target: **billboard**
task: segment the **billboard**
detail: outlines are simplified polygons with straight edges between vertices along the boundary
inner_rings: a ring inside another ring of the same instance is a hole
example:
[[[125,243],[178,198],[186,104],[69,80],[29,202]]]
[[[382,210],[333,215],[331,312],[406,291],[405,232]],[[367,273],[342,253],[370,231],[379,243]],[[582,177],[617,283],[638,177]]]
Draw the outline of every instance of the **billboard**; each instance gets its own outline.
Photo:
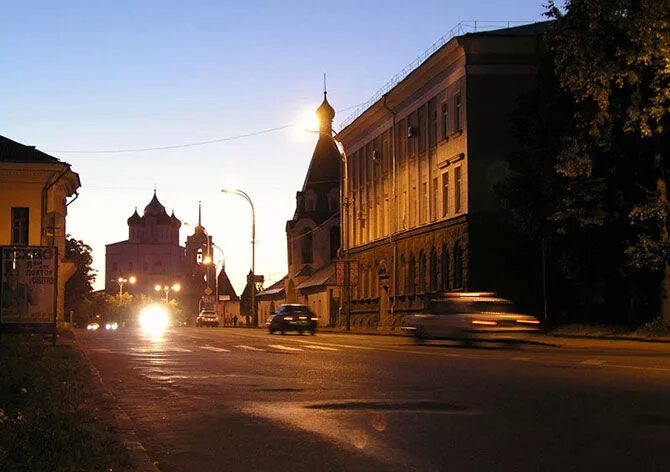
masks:
[[[11,246],[0,248],[0,278],[1,282],[0,295],[0,328],[4,331],[28,331],[55,332],[56,323],[57,271],[56,257],[58,248],[48,246]]]

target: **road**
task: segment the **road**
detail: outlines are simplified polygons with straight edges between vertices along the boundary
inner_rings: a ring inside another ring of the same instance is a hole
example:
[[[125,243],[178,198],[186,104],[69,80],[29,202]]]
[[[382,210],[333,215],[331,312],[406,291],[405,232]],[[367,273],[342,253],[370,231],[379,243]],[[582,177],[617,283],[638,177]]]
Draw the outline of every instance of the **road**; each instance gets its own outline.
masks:
[[[321,333],[311,336],[269,334],[263,330],[223,328],[174,328],[156,337],[131,328],[112,332],[82,332],[76,337],[121,408],[129,416],[140,442],[161,471],[348,471],[585,470],[625,470],[670,471],[670,344],[542,339],[539,344],[487,344],[468,349],[445,341],[419,347],[403,337]]]

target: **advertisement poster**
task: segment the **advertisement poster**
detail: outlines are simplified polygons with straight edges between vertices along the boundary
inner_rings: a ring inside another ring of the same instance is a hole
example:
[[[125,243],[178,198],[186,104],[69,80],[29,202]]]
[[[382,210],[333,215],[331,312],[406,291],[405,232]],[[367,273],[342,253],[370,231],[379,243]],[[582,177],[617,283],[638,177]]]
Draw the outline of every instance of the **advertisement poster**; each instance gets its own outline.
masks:
[[[0,293],[0,324],[6,325],[21,324],[54,324],[55,316],[56,276],[56,249],[52,247],[2,247],[0,272],[2,281]]]

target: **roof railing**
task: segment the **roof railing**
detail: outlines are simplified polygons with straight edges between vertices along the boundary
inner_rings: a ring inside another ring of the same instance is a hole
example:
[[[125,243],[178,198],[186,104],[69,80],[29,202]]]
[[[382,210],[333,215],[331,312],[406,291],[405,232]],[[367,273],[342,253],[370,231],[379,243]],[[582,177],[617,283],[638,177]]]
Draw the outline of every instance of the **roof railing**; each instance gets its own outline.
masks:
[[[434,53],[452,39],[463,34],[509,28],[530,23],[529,21],[485,21],[474,20],[470,21],[461,21],[435,42],[419,56],[413,61],[396,74],[367,100],[356,107],[352,113],[340,123],[341,130],[350,124],[372,105],[380,99],[389,91],[397,85]]]

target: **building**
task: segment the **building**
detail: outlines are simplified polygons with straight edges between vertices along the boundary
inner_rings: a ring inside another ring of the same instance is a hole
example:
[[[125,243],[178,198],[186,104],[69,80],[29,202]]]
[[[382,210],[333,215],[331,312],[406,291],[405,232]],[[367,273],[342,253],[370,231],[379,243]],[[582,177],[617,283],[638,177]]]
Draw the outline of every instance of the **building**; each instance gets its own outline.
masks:
[[[67,260],[65,252],[66,242],[66,220],[68,207],[77,197],[77,190],[81,185],[78,174],[72,170],[70,165],[31,146],[23,145],[0,135],[0,223],[0,246],[57,246],[57,320],[64,322],[64,293],[66,281],[76,272],[75,264]]]
[[[492,290],[524,302],[529,302],[533,279],[525,254],[528,249],[515,246],[518,240],[504,218],[492,188],[506,176],[506,155],[516,148],[509,117],[518,96],[533,86],[537,60],[536,42],[546,22],[453,37],[340,131],[338,136],[348,153],[348,182],[344,191],[347,197],[343,218],[346,235],[344,243],[345,255],[359,267],[359,283],[351,289],[351,303],[347,306],[353,327],[393,330],[400,326],[403,316],[420,310],[431,293],[460,290]]]
[[[182,284],[185,271],[185,248],[179,245],[179,231],[182,223],[173,213],[169,216],[154,191],[153,197],[143,210],[143,216],[138,215],[137,209],[127,220],[129,236],[127,240],[106,245],[105,276],[105,292],[109,294],[118,293],[120,287],[116,280],[136,276],[136,284],[124,284],[124,290],[136,294],[140,293],[149,294],[153,293],[156,284],[165,285]]]
[[[214,252],[220,251],[202,223],[202,209],[200,203],[198,210],[198,223],[192,234],[187,236],[185,246],[179,244],[179,233],[182,223],[173,212],[169,215],[154,191],[153,197],[144,209],[142,217],[136,210],[127,221],[129,234],[128,240],[106,245],[106,279],[105,290],[107,294],[116,294],[120,291],[119,278],[127,279],[131,276],[135,277],[135,284],[125,283],[123,290],[135,294],[155,295],[155,285],[168,286],[179,284],[180,288],[179,292],[173,292],[170,296],[179,300],[187,313],[193,317],[202,309],[216,309],[231,316],[239,313],[239,299],[234,290],[223,267],[217,272],[217,260]],[[223,295],[225,303],[215,303],[217,299],[217,288],[219,297]]]
[[[320,124],[319,137],[312,156],[302,189],[296,193],[296,207],[293,217],[286,225],[288,264],[288,275],[282,279],[283,291],[275,284],[257,295],[259,306],[259,324],[263,324],[275,307],[282,303],[300,303],[308,305],[320,318],[319,323],[325,325],[334,324],[340,305],[339,287],[335,286],[335,261],[340,245],[340,222],[339,199],[341,156],[332,138],[333,131],[332,124],[335,114],[324,93],[324,100],[317,110]]]

